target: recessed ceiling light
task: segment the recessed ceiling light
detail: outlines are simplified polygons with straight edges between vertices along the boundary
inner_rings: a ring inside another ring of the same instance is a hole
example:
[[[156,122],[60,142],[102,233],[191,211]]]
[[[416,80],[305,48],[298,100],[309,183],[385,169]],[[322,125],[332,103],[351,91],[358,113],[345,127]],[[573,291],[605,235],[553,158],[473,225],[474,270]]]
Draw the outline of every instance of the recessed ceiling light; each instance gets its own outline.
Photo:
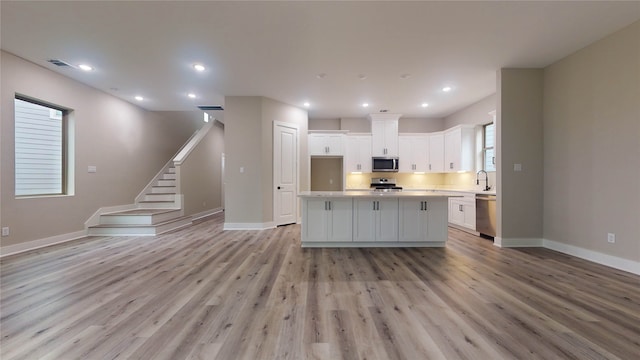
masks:
[[[425,108],[429,106],[429,104],[427,103],[423,103],[422,102],[421,107]]]
[[[205,70],[205,66],[201,64],[197,64],[199,63],[195,64],[194,63],[193,67],[196,71],[201,72]]]
[[[369,106],[369,104],[368,103],[364,103],[363,102],[362,107],[366,107],[365,108]]]
[[[448,86],[444,87],[442,89],[443,92],[448,92],[452,90],[452,88]]]
[[[303,106],[308,107],[310,107],[310,103],[308,102],[304,102]]]
[[[188,93],[187,96],[190,98],[194,99],[196,98],[196,94],[192,93]]]
[[[402,79],[407,79],[411,77],[411,74],[405,73],[406,74],[401,74],[400,77]]]
[[[136,98],[135,99],[138,101],[143,101],[144,99],[142,96],[138,95],[134,97]]]
[[[93,67],[89,65],[85,64],[82,64],[78,65],[78,67],[79,68],[84,71],[92,71],[93,69]]]
[[[325,73],[320,73],[315,76],[319,79],[323,79],[327,77],[327,74]]]

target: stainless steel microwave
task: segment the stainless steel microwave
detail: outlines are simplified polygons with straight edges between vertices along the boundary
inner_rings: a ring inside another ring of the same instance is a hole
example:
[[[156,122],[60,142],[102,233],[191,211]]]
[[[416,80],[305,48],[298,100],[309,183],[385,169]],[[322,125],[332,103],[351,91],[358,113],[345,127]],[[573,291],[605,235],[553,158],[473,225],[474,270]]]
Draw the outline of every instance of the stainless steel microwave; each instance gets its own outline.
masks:
[[[372,157],[372,172],[399,172],[399,157]]]

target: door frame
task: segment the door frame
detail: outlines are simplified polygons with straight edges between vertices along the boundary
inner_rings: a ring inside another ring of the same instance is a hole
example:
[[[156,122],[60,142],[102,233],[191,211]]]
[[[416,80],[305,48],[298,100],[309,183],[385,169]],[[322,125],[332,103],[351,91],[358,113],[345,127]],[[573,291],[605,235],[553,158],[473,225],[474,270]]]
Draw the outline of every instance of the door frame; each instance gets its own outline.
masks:
[[[275,172],[276,157],[275,140],[276,130],[278,126],[291,128],[296,130],[296,147],[295,154],[296,174],[295,189],[296,193],[296,202],[294,219],[296,223],[300,223],[300,201],[297,196],[300,192],[300,127],[298,124],[274,120],[272,127],[272,192],[273,214],[272,218],[274,226],[283,225],[276,223],[277,206],[276,205],[276,170]]]

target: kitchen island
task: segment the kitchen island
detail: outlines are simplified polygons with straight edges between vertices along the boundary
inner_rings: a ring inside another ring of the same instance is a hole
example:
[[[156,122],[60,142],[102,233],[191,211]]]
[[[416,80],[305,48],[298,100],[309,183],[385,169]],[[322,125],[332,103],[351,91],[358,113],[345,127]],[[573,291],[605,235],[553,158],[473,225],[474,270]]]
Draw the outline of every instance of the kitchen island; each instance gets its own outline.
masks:
[[[460,196],[459,194],[427,191],[400,191],[396,192],[370,191],[353,191],[331,192],[312,191],[299,193],[302,200],[302,229],[301,233],[302,247],[444,247],[448,236],[448,198]]]

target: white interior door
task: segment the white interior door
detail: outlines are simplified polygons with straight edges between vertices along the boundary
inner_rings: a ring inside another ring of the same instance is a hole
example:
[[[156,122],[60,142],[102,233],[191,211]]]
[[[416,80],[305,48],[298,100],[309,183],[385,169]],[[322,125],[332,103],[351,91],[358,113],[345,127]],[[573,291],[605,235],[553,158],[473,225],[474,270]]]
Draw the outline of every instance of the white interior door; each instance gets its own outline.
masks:
[[[298,165],[298,129],[296,125],[292,124],[278,122],[274,122],[274,157],[273,161],[274,185],[274,222],[276,226],[294,223],[297,221],[297,213]]]

